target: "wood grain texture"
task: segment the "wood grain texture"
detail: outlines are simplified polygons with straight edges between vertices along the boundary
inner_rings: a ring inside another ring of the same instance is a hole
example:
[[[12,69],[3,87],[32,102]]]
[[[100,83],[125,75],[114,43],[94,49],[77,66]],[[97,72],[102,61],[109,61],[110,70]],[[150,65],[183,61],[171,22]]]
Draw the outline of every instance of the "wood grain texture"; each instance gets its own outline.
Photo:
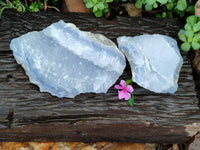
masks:
[[[147,33],[151,34],[158,33],[168,35],[176,39],[178,30],[183,26],[179,20],[171,19],[149,18],[138,18],[118,17],[111,21],[96,18],[89,14],[65,13],[57,13],[53,12],[43,13],[20,13],[10,10],[6,10],[3,14],[0,24],[0,141],[79,141],[86,142],[109,141],[134,142],[181,143],[190,139],[200,128],[200,112],[192,74],[192,70],[189,59],[183,53],[184,63],[180,74],[178,91],[174,94],[157,94],[144,89],[134,83],[135,106],[131,107],[124,101],[118,100],[117,96],[117,92],[112,86],[107,93],[97,94],[93,93],[81,94],[72,99],[66,98],[58,98],[47,93],[43,92],[39,92],[39,88],[35,85],[31,84],[22,67],[17,64],[9,47],[10,40],[30,31],[40,30],[46,27],[52,23],[62,19],[66,22],[71,22],[77,25],[81,30],[90,31],[103,34],[115,42],[118,36],[127,35],[133,36]],[[127,64],[125,71],[117,82],[121,79],[131,78],[131,73],[130,68]]]

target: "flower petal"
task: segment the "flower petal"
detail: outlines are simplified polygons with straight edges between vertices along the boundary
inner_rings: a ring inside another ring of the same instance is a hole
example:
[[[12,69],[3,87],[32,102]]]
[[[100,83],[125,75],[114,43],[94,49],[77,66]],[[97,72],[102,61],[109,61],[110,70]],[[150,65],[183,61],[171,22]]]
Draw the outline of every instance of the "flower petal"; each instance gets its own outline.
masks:
[[[118,91],[118,97],[119,99],[123,99],[125,96],[124,92],[122,91]]]
[[[124,96],[125,100],[129,100],[131,97],[130,93],[126,92],[124,92]]]
[[[120,84],[123,88],[126,88],[126,82],[123,80],[122,81],[121,79]]]
[[[130,85],[128,85],[126,89],[127,89],[128,92],[132,93],[134,90],[132,86]]]
[[[123,88],[119,85],[115,85],[115,87],[113,88],[117,89],[121,89]]]

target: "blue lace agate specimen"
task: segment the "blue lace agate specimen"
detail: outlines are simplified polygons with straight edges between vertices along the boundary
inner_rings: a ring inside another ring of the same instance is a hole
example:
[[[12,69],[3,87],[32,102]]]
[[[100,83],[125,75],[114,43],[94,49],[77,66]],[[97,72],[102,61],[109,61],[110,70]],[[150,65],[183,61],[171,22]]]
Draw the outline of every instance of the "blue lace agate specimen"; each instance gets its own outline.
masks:
[[[175,40],[170,37],[163,35],[156,34],[150,35],[144,34],[146,35],[142,35],[133,37],[122,36],[117,39],[119,48],[126,56],[130,64],[132,72],[132,80],[142,87],[154,92],[161,93],[173,93],[177,90],[178,84],[177,84],[181,67],[183,63],[183,60],[180,54],[179,49]]]
[[[88,32],[80,31],[74,24],[66,23],[61,20],[60,22],[54,23],[41,31],[37,32],[37,31],[30,32],[19,37],[11,41],[10,47],[18,63],[22,65],[31,82],[39,86],[41,92],[45,91],[49,92],[53,95],[60,97],[73,97],[81,93],[91,92],[100,93],[105,93],[116,81],[123,72],[126,65],[125,57],[119,50],[115,44],[104,36],[99,34],[95,34]]]

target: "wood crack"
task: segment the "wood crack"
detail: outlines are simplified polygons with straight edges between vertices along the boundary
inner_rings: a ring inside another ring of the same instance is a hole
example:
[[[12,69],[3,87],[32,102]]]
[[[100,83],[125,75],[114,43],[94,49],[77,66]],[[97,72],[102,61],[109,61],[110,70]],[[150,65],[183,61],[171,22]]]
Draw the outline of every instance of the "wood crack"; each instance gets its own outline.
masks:
[[[57,116],[44,116],[37,118],[23,118],[22,120],[18,120],[18,124],[17,122],[16,126],[21,125],[26,125],[34,123],[43,123],[60,122],[68,122],[72,125],[76,125],[77,122],[82,121],[96,120],[100,119],[104,118],[102,119],[111,118],[107,115],[101,114],[97,115],[99,114],[85,114],[81,115],[73,115]]]
[[[8,120],[8,128],[11,128],[13,124],[14,116],[14,110],[12,109],[11,108],[6,119]]]

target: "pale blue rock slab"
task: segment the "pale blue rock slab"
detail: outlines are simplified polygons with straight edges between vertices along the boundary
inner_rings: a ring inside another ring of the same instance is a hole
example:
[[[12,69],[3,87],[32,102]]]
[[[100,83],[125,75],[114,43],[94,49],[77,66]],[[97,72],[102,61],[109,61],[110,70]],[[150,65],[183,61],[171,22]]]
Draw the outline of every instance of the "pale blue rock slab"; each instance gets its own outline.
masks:
[[[10,46],[11,49],[17,62],[22,65],[31,82],[39,86],[41,92],[49,92],[53,95],[60,97],[73,97],[81,93],[91,92],[100,93],[105,93],[116,81],[123,72],[126,65],[125,57],[124,56],[113,42],[104,36],[99,34],[94,34],[90,32],[81,31],[73,24],[65,22],[61,20],[61,21],[54,23],[41,31],[36,31],[30,32],[12,40]]]
[[[154,92],[161,93],[173,93],[177,90],[178,84],[177,84],[179,77],[179,73],[182,66],[183,62],[176,40],[168,36],[157,34],[149,35],[145,34],[140,36],[130,37],[126,36],[118,37],[117,40],[119,48],[125,55],[130,63],[132,74],[132,80],[142,87]]]

